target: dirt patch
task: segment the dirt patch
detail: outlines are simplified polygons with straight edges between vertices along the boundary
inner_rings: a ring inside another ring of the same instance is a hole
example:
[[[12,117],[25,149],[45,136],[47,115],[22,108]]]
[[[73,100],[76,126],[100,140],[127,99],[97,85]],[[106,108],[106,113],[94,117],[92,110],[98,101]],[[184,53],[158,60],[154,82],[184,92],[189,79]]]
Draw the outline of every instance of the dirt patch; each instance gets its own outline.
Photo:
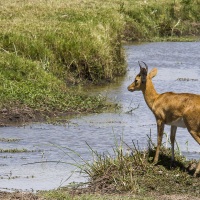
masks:
[[[40,112],[36,111],[33,110],[27,107],[28,108],[19,108],[15,107],[13,108],[4,108],[0,110],[0,126],[5,126],[21,124],[29,122],[32,122],[39,121],[41,117],[42,116]]]
[[[50,111],[44,110],[35,110],[28,107],[12,106],[9,108],[4,108],[0,110],[0,126],[18,126],[23,125],[28,123],[41,122],[46,122],[50,120],[52,122],[57,120],[60,121],[59,118],[63,117],[64,116],[68,116],[76,114],[74,111],[74,113],[70,112]],[[66,120],[62,119],[63,123],[68,120]]]

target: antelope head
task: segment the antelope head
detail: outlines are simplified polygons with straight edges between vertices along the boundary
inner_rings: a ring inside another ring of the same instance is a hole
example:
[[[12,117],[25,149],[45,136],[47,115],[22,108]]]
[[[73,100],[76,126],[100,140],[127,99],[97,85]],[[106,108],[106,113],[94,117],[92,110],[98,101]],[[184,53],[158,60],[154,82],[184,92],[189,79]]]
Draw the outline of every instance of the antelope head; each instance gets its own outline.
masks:
[[[152,79],[157,73],[157,69],[155,68],[152,69],[148,75],[148,68],[147,64],[142,61],[142,62],[145,66],[146,67],[142,67],[139,61],[138,61],[140,68],[140,72],[135,78],[134,82],[130,85],[129,85],[127,89],[131,92],[138,91],[144,91],[146,87],[147,83],[148,85],[147,81]]]
[[[139,61],[138,61],[140,68],[140,72],[135,78],[134,82],[130,85],[129,84],[128,89],[130,92],[142,90],[145,87],[147,78],[148,71],[148,67],[146,63],[143,62],[141,63],[144,63],[145,67],[142,67]]]

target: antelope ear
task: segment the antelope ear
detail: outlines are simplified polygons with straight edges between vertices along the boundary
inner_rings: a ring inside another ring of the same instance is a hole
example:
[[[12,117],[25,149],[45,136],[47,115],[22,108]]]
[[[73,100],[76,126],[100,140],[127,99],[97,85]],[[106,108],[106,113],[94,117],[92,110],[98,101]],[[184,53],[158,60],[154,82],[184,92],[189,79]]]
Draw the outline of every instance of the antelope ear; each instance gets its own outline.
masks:
[[[148,75],[151,79],[157,75],[157,70],[158,72],[157,68],[153,68]]]

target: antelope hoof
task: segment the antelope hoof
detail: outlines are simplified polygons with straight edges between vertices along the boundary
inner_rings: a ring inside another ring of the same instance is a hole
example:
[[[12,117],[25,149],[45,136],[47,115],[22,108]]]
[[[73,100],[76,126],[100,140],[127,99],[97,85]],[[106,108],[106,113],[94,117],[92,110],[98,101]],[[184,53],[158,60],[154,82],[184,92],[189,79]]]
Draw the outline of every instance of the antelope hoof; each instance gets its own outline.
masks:
[[[172,160],[170,164],[170,169],[172,169],[176,167],[174,160]]]
[[[156,159],[154,159],[153,164],[153,165],[157,165],[158,164],[158,160]]]
[[[195,178],[200,177],[200,172],[195,172],[193,176]]]

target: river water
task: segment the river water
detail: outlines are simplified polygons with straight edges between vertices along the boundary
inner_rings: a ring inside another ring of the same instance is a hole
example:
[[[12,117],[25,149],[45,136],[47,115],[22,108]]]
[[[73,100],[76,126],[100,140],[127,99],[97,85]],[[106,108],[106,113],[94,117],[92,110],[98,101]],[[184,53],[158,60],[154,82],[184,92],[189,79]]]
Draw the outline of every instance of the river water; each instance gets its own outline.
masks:
[[[158,74],[153,80],[156,90],[160,93],[168,91],[200,93],[200,42],[190,42],[186,43],[172,42],[162,43],[150,43],[135,45],[125,46],[127,57],[128,68],[126,76],[120,79],[115,83],[99,88],[90,89],[89,91],[98,94],[105,95],[108,99],[120,104],[122,109],[113,113],[105,113],[82,116],[77,116],[69,120],[69,123],[63,125],[41,124],[33,124],[22,127],[0,127],[0,138],[11,138],[16,140],[4,141],[0,141],[1,149],[25,149],[29,152],[13,153],[0,153],[0,190],[12,190],[16,189],[25,190],[45,190],[54,189],[72,182],[78,182],[85,181],[88,179],[80,174],[75,166],[71,164],[75,163],[74,158],[79,164],[81,160],[76,153],[79,153],[84,160],[92,160],[91,152],[86,143],[87,143],[96,151],[101,152],[112,152],[112,149],[115,145],[115,140],[122,137],[125,142],[131,146],[133,141],[142,149],[147,148],[147,135],[151,132],[152,141],[156,142],[156,127],[155,120],[153,115],[145,103],[141,92],[136,92],[132,93],[127,90],[127,86],[133,81],[135,76],[139,71],[138,60],[142,60],[148,64],[150,70],[154,67],[158,68]],[[200,150],[199,146],[190,135],[186,129],[178,128],[176,137],[178,146],[184,155],[189,159],[200,159]],[[169,134],[169,127],[165,126],[165,131],[164,142]],[[170,146],[167,142],[165,146]],[[76,152],[75,154],[71,150]]]

